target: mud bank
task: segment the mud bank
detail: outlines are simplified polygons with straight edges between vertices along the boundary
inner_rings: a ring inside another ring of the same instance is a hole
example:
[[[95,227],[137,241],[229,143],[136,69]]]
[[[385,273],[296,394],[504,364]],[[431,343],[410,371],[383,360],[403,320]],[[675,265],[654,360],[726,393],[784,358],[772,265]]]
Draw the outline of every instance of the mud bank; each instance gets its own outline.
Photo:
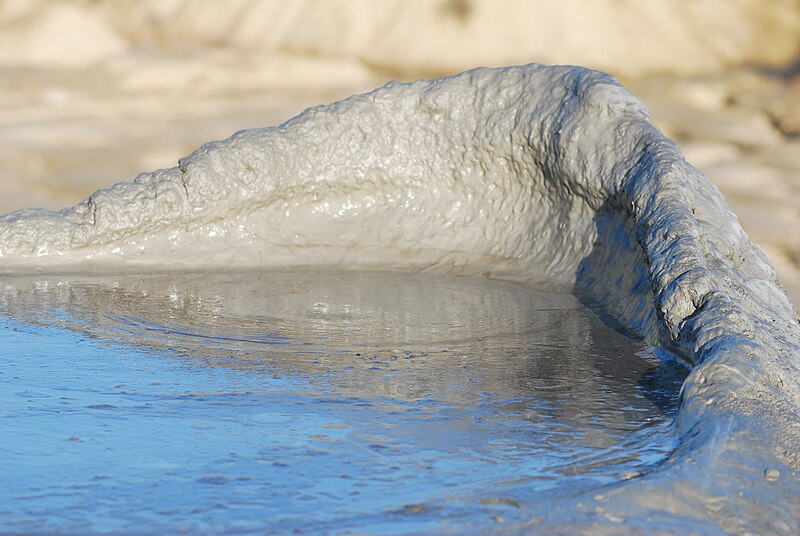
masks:
[[[0,265],[5,273],[135,269],[312,266],[425,270],[531,281],[546,279],[572,284],[624,328],[683,357],[694,369],[684,385],[679,421],[682,445],[661,469],[590,496],[579,496],[546,506],[530,527],[570,526],[614,533],[622,530],[669,531],[673,523],[709,530],[791,533],[797,530],[800,457],[800,326],[767,258],[742,230],[718,189],[684,159],[680,149],[653,126],[643,105],[610,76],[583,68],[532,66],[474,70],[449,78],[388,86],[331,105],[313,108],[277,127],[239,132],[225,141],[206,144],[174,168],[139,175],[135,181],[97,192],[84,202],[63,211],[18,211],[0,218]]]

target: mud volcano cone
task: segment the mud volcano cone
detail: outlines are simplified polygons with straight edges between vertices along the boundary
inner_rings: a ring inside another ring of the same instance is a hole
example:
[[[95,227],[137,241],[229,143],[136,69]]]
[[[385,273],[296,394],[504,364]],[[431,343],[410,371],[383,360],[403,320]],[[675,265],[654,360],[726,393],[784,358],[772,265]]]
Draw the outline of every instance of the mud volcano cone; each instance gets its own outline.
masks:
[[[568,527],[614,532],[619,524],[646,532],[690,527],[696,530],[793,534],[800,520],[800,326],[765,254],[749,240],[716,187],[684,159],[679,148],[654,127],[643,104],[607,74],[576,67],[530,65],[498,69],[476,69],[453,77],[403,84],[397,83],[326,106],[313,108],[280,126],[239,132],[226,140],[205,145],[171,169],[140,174],[134,181],[97,192],[84,202],[63,211],[18,211],[0,218],[0,270],[7,274],[23,271],[114,271],[138,269],[303,266],[416,269],[524,280],[553,279],[573,284],[619,327],[676,354],[694,368],[683,387],[679,422],[681,446],[661,469],[588,495],[547,504],[529,528]]]

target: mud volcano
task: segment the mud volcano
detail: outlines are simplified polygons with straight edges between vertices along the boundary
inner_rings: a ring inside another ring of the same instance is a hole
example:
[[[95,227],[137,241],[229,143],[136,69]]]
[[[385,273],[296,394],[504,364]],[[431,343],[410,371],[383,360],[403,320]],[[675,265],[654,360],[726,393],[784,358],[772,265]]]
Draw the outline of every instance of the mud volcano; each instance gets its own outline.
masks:
[[[57,212],[24,210],[0,219],[0,267],[7,280],[21,273],[94,272],[226,268],[309,267],[426,271],[533,282],[545,280],[570,285],[615,327],[682,358],[693,370],[683,384],[678,421],[680,445],[658,470],[588,493],[553,499],[531,509],[531,524],[508,529],[599,533],[680,531],[792,534],[800,528],[800,325],[767,257],[747,237],[716,187],[684,159],[678,147],[654,128],[642,103],[606,74],[580,68],[533,65],[499,69],[477,69],[452,77],[406,84],[392,83],[373,92],[309,110],[278,127],[239,132],[227,140],[204,145],[175,168],[140,174],[135,180],[98,192],[77,206]]]

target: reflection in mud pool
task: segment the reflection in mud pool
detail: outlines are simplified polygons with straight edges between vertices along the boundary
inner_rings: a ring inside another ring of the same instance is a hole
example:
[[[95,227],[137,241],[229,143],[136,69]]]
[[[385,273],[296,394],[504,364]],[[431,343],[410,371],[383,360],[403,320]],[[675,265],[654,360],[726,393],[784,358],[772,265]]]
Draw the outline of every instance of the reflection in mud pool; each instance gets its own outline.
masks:
[[[11,532],[142,532],[189,530],[208,532],[363,530],[373,533],[483,530],[529,519],[550,500],[646,473],[664,460],[676,445],[672,427],[683,369],[672,361],[655,356],[644,345],[607,327],[572,295],[549,287],[534,289],[514,283],[421,274],[293,271],[158,274],[113,276],[43,276],[6,278],[0,291],[1,411],[5,485],[0,490],[0,527]]]

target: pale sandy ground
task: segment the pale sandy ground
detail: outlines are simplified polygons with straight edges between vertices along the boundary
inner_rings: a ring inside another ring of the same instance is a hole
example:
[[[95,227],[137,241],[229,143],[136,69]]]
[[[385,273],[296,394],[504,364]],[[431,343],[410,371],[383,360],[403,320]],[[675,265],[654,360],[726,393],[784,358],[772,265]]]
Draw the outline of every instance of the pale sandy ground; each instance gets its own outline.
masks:
[[[404,56],[392,44],[396,31],[387,29],[388,40],[375,41],[377,33],[351,31],[347,47],[325,54],[311,31],[299,45],[291,31],[305,20],[297,15],[282,24],[283,41],[263,46],[232,44],[207,38],[215,24],[213,2],[45,2],[0,1],[0,213],[23,207],[60,208],[82,200],[95,190],[135,176],[140,171],[168,167],[206,141],[225,138],[237,130],[277,124],[311,105],[325,103],[381,85],[390,78],[411,79],[429,74],[445,74],[478,64],[521,63],[518,53],[470,62],[468,54],[440,56],[438,62],[427,61],[417,47]],[[800,304],[800,76],[778,66],[791,64],[785,43],[800,27],[800,3],[780,0],[773,18],[760,14],[761,25],[771,24],[783,48],[763,45],[765,30],[741,31],[748,39],[697,40],[706,28],[673,32],[677,43],[681,36],[720,46],[695,44],[695,54],[680,49],[666,62],[664,46],[637,49],[636,62],[624,62],[625,47],[610,48],[615,55],[597,59],[592,43],[566,39],[567,58],[533,48],[525,57],[530,61],[583,63],[615,73],[647,103],[657,124],[684,149],[687,159],[717,183],[750,236],[768,252],[795,304]],[[424,23],[422,7],[437,4],[434,15],[469,19],[495,3],[452,1],[410,4]],[[734,30],[753,17],[745,11],[730,14]],[[363,16],[371,2],[338,2]],[[276,10],[276,3],[267,1],[230,4]],[[720,9],[717,0],[703,0],[684,4]],[[167,39],[169,17],[176,16],[175,39]],[[547,14],[563,26],[570,19],[560,11]],[[316,19],[335,21],[325,9],[316,11]],[[308,0],[291,9],[302,10],[321,3]],[[654,9],[650,19],[659,20],[667,15]],[[341,25],[363,28],[348,18]],[[398,24],[411,24],[401,11]],[[205,6],[198,16],[190,7]],[[585,13],[580,23],[585,27],[590,21]],[[235,19],[245,28],[248,17]],[[244,30],[232,33],[244,40]]]

